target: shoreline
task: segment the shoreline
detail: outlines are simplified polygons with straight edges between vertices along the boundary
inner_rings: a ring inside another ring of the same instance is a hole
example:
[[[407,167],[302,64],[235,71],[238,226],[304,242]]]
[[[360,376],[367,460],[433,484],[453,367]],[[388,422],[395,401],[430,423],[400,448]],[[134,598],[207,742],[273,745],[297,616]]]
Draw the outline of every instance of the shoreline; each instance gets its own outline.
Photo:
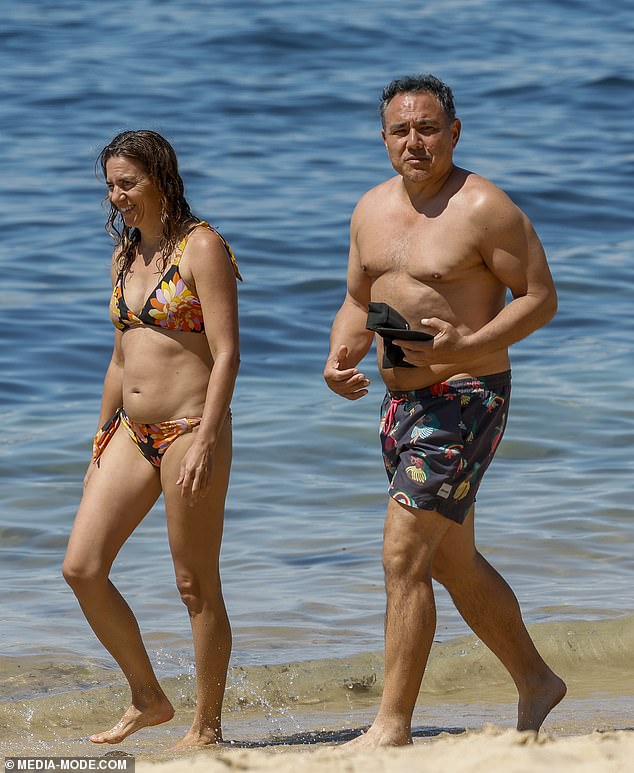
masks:
[[[114,747],[96,747],[87,740],[89,735],[112,726],[128,706],[129,694],[118,670],[101,662],[74,658],[71,651],[0,657],[0,738],[5,756],[94,756],[132,754],[140,766],[175,762],[168,750],[185,734],[191,722],[195,700],[193,673],[187,668],[176,676],[161,675],[161,681],[178,714],[168,723],[144,729]],[[281,758],[293,753],[321,759],[323,746],[342,744],[369,726],[376,713],[382,687],[382,652],[367,652],[340,658],[269,665],[232,665],[226,695],[223,726],[228,745],[204,752],[209,760],[220,754],[257,754],[247,758],[248,770],[265,770],[273,751]],[[634,625],[634,613],[607,620],[540,623],[529,627],[543,656],[568,684],[568,694],[546,719],[538,744],[528,744],[532,750],[542,749],[542,738],[550,739],[547,748],[557,749],[563,739],[584,737],[594,749],[600,735],[623,734],[627,740],[617,742],[617,752],[634,734]],[[491,653],[472,635],[434,644],[413,720],[414,746],[433,747],[452,739],[471,744],[472,736],[497,737],[502,733],[509,750],[527,743],[525,734],[515,734],[516,693],[509,676]],[[194,763],[197,751],[179,755],[179,765]],[[389,754],[381,752],[382,770],[391,771]],[[231,769],[236,760],[221,763]],[[350,770],[357,770],[354,756]]]
[[[527,773],[551,767],[559,773],[586,771],[596,773],[625,770],[634,753],[634,732],[616,731],[558,738],[546,735],[536,738],[531,734],[488,727],[479,732],[471,732],[461,736],[444,735],[434,740],[415,741],[413,746],[372,750],[350,750],[328,747],[299,752],[296,748],[272,747],[266,750],[238,749],[207,750],[166,762],[137,761],[136,770],[140,773],[217,773],[235,770],[252,772],[303,773],[399,773],[403,771],[428,770],[434,773],[473,773],[484,771],[488,773]]]

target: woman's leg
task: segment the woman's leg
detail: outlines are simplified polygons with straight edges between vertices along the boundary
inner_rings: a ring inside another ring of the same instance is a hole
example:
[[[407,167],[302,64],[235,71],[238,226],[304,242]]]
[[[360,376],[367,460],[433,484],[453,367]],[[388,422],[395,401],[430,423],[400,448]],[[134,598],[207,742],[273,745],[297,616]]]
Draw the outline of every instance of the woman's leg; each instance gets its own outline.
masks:
[[[181,494],[181,487],[176,485],[183,456],[195,438],[196,431],[180,436],[163,455],[161,478],[165,497],[169,540],[174,563],[177,587],[190,616],[197,673],[197,708],[192,727],[176,748],[216,743],[222,740],[221,712],[231,647],[231,632],[222,594],[219,566],[219,556],[223,527],[225,499],[229,481],[231,458],[231,424],[228,418],[214,450],[212,477],[208,492],[192,505]]]
[[[98,743],[117,743],[141,727],[166,721],[173,716],[173,710],[157,681],[141,638],[137,622],[132,612],[108,576],[113,562],[121,547],[155,502],[161,491],[158,471],[142,456],[127,435],[123,427],[119,427],[101,456],[99,466],[94,468],[89,476],[71,534],[63,567],[64,576],[76,595],[88,621],[100,641],[118,663],[130,685],[132,704],[118,724],[109,731],[92,736],[91,741]]]

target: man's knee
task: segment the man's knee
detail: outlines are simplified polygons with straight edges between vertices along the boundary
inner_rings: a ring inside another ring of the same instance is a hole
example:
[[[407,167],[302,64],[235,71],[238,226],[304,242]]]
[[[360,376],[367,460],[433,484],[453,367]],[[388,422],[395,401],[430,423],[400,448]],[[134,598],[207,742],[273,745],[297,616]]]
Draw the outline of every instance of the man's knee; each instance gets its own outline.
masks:
[[[382,559],[386,583],[403,582],[415,582],[431,578],[431,557],[426,546],[403,540],[385,540]]]
[[[434,557],[432,568],[432,576],[434,580],[442,585],[449,591],[455,588],[459,588],[464,583],[472,583],[478,557],[477,552],[461,553],[453,553],[449,550],[445,550],[440,548]]]
[[[447,588],[451,585],[453,579],[451,570],[447,565],[440,557],[436,557],[432,565],[432,576],[435,581]]]
[[[383,564],[387,583],[391,580],[431,581],[432,566],[437,549],[447,528],[447,523],[442,516],[433,512],[405,508],[397,509],[393,506],[392,513],[388,513],[383,546]]]

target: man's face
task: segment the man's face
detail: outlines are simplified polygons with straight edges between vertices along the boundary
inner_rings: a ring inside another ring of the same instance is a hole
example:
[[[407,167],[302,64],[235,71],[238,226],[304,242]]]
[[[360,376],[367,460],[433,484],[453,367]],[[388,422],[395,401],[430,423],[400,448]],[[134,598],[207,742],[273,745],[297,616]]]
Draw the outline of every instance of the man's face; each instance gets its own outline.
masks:
[[[443,177],[452,167],[453,150],[460,136],[460,123],[457,119],[451,122],[436,98],[431,93],[406,93],[396,95],[389,103],[385,112],[385,129],[381,132],[391,162],[395,170],[407,181],[416,183],[429,181]]]

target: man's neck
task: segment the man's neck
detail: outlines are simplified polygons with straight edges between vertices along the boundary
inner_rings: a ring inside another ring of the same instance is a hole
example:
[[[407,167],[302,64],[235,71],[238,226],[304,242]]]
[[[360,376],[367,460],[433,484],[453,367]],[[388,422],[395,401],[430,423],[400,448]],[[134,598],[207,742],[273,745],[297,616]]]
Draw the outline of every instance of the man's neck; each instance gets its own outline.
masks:
[[[419,182],[408,180],[402,177],[402,183],[405,195],[407,196],[414,206],[418,205],[422,205],[435,199],[445,187],[447,183],[454,173],[456,168],[453,164],[445,174],[437,178],[429,179]]]

